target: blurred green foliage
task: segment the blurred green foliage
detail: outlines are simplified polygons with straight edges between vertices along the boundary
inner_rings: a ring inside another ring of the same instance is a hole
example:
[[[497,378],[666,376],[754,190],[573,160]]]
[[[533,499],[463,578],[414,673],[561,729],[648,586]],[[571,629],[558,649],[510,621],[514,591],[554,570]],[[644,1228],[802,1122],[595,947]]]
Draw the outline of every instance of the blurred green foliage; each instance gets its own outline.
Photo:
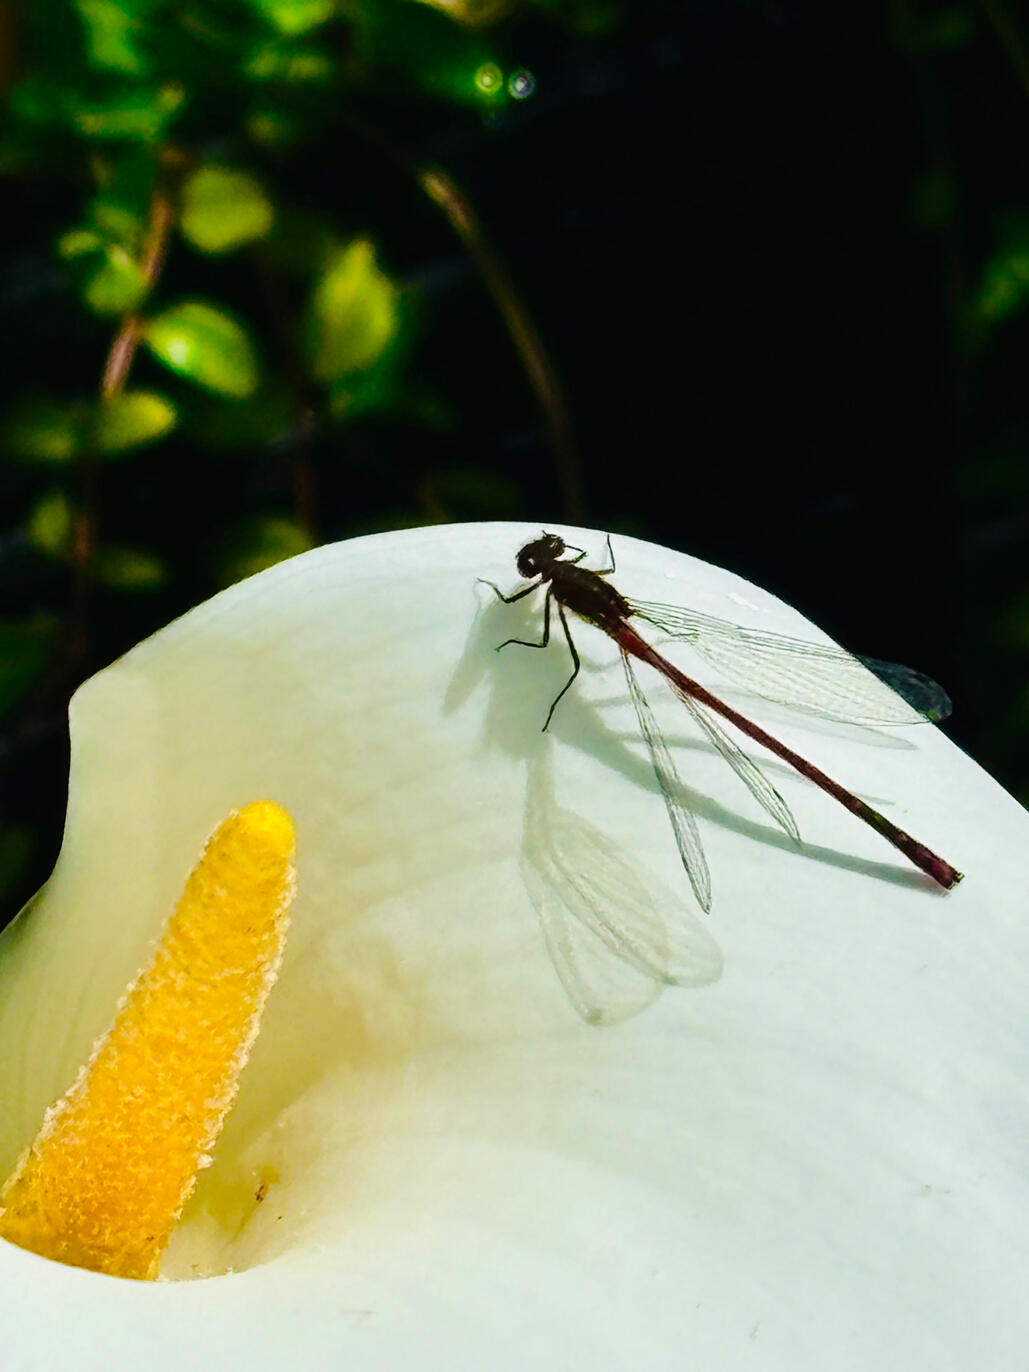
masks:
[[[249,174],[214,164],[199,167],[184,181],[180,198],[180,226],[185,237],[200,251],[216,254],[231,251],[246,244],[266,237],[274,221],[273,206],[261,183]]]
[[[1023,311],[1029,303],[1029,208],[1021,208],[1001,216],[996,235],[996,245],[983,268],[975,300],[975,306],[979,319],[986,325],[999,323]]]
[[[230,398],[247,398],[258,386],[258,366],[253,346],[245,329],[226,312],[204,301],[180,302],[148,319],[143,326],[142,337],[152,354],[172,371],[206,389]]]
[[[0,167],[10,195],[43,193],[52,227],[47,250],[63,291],[59,349],[38,360],[32,387],[8,402],[0,428],[0,460],[19,465],[5,536],[29,563],[22,613],[0,621],[0,725],[16,743],[47,714],[58,719],[76,682],[148,630],[204,595],[346,530],[324,526],[312,452],[345,462],[349,430],[394,413],[415,430],[447,423],[446,408],[410,374],[420,309],[380,245],[373,212],[346,193],[347,163],[336,154],[341,142],[381,144],[400,167],[373,115],[384,104],[449,103],[459,119],[479,120],[528,89],[497,28],[517,6],[498,0],[204,0],[190,5],[174,0],[0,0],[6,116],[0,134]],[[384,525],[511,511],[504,481],[446,472],[439,481],[402,480],[376,519]],[[0,901],[32,849],[27,831],[0,812]],[[573,28],[608,23],[609,4],[519,3]],[[174,491],[164,520],[147,523],[155,485],[167,494],[171,470]],[[321,156],[327,193],[313,193],[307,166]]]

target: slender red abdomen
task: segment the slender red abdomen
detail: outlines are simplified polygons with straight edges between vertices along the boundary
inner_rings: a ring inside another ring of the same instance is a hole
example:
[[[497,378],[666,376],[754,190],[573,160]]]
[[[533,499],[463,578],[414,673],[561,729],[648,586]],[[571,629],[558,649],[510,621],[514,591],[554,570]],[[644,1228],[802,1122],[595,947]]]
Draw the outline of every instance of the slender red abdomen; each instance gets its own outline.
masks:
[[[942,887],[949,890],[961,880],[963,874],[805,759],[715,696],[703,686],[683,673],[640,637],[628,623],[623,622],[606,629],[624,651],[649,664],[662,674],[680,694],[687,696],[717,713],[734,725],[745,735],[759,743],[832,796],[853,814],[871,826]]]

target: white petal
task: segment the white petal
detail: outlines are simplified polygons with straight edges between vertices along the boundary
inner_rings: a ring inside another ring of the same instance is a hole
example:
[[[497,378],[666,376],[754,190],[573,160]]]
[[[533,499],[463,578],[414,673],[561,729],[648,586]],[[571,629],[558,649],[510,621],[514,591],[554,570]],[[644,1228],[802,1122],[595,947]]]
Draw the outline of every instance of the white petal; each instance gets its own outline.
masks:
[[[46,890],[0,946],[0,1163],[8,1167],[106,1023],[211,829],[231,807],[265,795],[288,806],[298,822],[300,886],[288,956],[234,1114],[166,1262],[169,1276],[238,1269],[207,1281],[138,1285],[59,1267],[0,1243],[0,1316],[9,1367],[100,1369],[143,1360],[151,1368],[487,1368],[901,1370],[1022,1369],[1029,1332],[1027,1186],[1025,812],[933,728],[892,735],[763,713],[778,734],[968,874],[946,897],[832,801],[769,761],[806,841],[800,852],[769,823],[673,702],[640,673],[695,796],[715,894],[707,945],[634,729],[614,646],[586,625],[576,631],[586,668],[544,737],[538,730],[570,667],[559,635],[546,653],[492,646],[539,623],[526,603],[500,606],[477,575],[514,589],[513,553],[536,529],[495,524],[419,530],[321,548],[229,590],[163,631],[83,687],[72,704],[73,760],[65,847]],[[595,834],[607,834],[619,863],[603,889],[648,891],[657,924],[640,931],[638,977],[661,952],[662,921],[697,983],[625,998],[621,1024],[597,1029],[577,1016],[551,963],[524,880],[523,830],[555,805],[565,866],[590,852],[592,889],[606,880]],[[776,632],[822,638],[791,609],[725,571],[621,537],[615,583],[638,599],[674,601]],[[598,534],[563,529],[570,541],[603,554]]]

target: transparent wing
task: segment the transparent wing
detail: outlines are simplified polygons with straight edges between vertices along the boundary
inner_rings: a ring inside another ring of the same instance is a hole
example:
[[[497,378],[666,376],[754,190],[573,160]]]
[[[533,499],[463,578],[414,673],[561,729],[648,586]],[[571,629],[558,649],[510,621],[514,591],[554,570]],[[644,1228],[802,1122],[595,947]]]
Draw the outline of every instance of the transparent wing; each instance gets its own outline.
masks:
[[[650,1005],[666,985],[699,986],[717,980],[723,966],[719,946],[674,892],[633,863],[613,840],[570,811],[553,803],[548,787],[539,787],[529,804],[521,860],[522,876],[537,913],[551,961],[575,1009],[589,1024],[612,1024],[629,1018]]]
[[[800,842],[800,833],[794,817],[786,801],[753,760],[743,752],[708,708],[680,690],[672,687],[718,751],[744,783],[758,802],[795,842]]]
[[[570,914],[568,905],[540,873],[531,869],[524,874],[527,888],[540,920],[540,925],[551,962],[575,1010],[588,1024],[601,1025],[619,1023],[642,1012],[661,994],[665,983],[641,972],[631,964],[612,956],[607,946],[592,930]]]
[[[711,892],[710,875],[696,821],[688,806],[683,786],[674,762],[639,683],[628,655],[623,650],[622,658],[629,690],[641,732],[644,738],[671,823],[682,862],[701,908],[708,913],[711,908]]]
[[[648,602],[629,601],[633,612],[668,636],[689,643],[697,653],[730,680],[767,699],[836,720],[875,725],[905,725],[945,719],[952,710],[946,691],[928,677],[906,666],[851,654],[842,649],[742,626],[683,608]]]

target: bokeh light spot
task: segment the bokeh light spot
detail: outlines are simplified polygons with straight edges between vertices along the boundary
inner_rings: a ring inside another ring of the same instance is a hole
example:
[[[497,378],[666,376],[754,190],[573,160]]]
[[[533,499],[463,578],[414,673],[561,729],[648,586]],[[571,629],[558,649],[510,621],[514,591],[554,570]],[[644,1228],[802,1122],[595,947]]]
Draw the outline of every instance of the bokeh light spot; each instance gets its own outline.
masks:
[[[513,72],[508,81],[508,92],[514,99],[523,100],[529,98],[534,92],[536,88],[536,79],[530,71],[523,69]]]
[[[476,71],[474,80],[477,89],[484,94],[494,95],[503,87],[503,73],[497,64],[490,62],[481,65]]]

